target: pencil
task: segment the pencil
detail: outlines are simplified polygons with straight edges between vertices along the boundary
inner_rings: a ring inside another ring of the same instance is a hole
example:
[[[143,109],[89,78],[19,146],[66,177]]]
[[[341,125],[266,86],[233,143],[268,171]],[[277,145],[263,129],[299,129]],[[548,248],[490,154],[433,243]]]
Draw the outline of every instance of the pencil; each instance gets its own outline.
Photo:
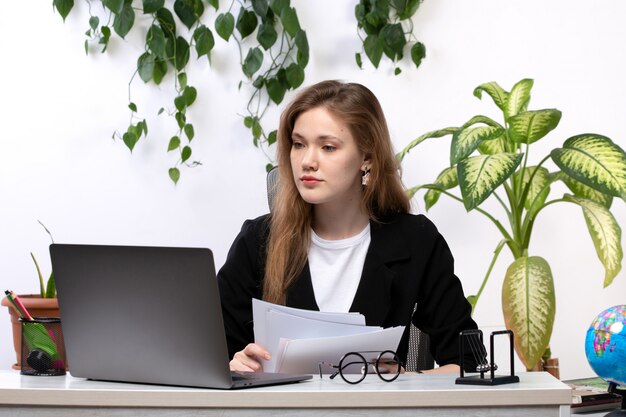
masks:
[[[5,289],[5,293],[10,302],[11,302],[21,317],[31,321],[34,319],[29,313],[21,301],[15,293]]]

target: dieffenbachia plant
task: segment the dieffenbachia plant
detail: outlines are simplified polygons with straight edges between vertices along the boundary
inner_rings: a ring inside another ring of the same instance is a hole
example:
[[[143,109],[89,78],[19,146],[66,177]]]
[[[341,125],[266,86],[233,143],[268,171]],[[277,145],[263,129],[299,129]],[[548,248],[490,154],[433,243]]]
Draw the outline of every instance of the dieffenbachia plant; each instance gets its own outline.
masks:
[[[537,163],[530,163],[531,145],[549,134],[560,123],[561,113],[558,109],[528,110],[533,79],[522,79],[507,92],[495,82],[484,83],[474,90],[474,95],[480,99],[485,92],[501,111],[503,118],[501,122],[485,116],[475,116],[460,127],[450,127],[426,133],[408,144],[397,156],[401,161],[417,145],[427,139],[451,135],[450,166],[445,168],[432,183],[413,187],[407,191],[412,198],[419,189],[426,189],[424,196],[426,210],[430,209],[443,194],[463,203],[467,211],[477,211],[492,221],[504,238],[496,246],[493,258],[478,293],[467,297],[474,309],[503,246],[508,246],[515,260],[507,269],[502,290],[502,306],[506,327],[515,333],[515,349],[527,369],[532,369],[542,358],[549,357],[549,344],[554,322],[556,304],[552,273],[548,262],[543,258],[529,253],[528,249],[536,218],[547,207],[559,203],[577,204],[581,209],[598,256],[605,269],[604,287],[610,285],[621,269],[623,254],[620,227],[610,210],[614,197],[626,201],[626,152],[609,138],[599,134],[585,133],[568,138],[561,147],[554,149]],[[503,222],[480,206],[491,196],[500,204],[506,216]],[[558,198],[550,198],[551,186],[558,181],[563,182],[569,191]],[[457,186],[460,190],[460,196],[452,192]],[[547,166],[549,162],[555,165],[551,169]]]

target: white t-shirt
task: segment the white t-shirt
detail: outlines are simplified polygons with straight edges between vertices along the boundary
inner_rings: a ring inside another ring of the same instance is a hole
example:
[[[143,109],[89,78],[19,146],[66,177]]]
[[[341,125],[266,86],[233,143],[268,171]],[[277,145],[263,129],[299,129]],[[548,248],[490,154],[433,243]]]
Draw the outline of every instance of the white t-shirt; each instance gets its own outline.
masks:
[[[311,236],[311,244],[308,255],[309,268],[316,301],[320,311],[333,312],[348,312],[351,306],[359,284],[362,273],[366,255],[371,241],[370,228],[369,223],[359,234],[346,239],[336,240],[326,240],[321,238],[312,231]]]

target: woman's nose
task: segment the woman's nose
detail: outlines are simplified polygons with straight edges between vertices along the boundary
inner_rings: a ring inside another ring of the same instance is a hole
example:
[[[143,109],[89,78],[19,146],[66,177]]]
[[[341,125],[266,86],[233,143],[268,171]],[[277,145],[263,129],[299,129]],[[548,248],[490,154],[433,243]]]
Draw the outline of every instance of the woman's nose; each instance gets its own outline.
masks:
[[[305,170],[317,170],[318,167],[317,158],[316,154],[314,149],[310,148],[308,148],[304,153],[302,160],[302,168]]]

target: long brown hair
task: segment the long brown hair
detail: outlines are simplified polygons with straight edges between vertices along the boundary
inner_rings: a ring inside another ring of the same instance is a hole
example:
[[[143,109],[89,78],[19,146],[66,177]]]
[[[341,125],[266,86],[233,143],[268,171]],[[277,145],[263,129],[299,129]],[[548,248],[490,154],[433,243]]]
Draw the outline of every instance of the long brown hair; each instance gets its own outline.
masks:
[[[363,188],[362,203],[372,220],[378,221],[389,215],[410,212],[410,203],[400,179],[398,162],[395,157],[386,121],[381,106],[374,94],[363,85],[330,80],[318,83],[303,90],[282,113],[277,136],[278,147],[277,158],[279,173],[279,185],[272,209],[263,292],[263,298],[267,301],[285,305],[287,290],[301,272],[306,263],[309,249],[312,214],[312,206],[301,198],[293,178],[290,156],[292,145],[292,133],[297,118],[303,113],[314,108],[323,107],[347,125],[361,152],[370,158],[371,168],[368,185]]]

